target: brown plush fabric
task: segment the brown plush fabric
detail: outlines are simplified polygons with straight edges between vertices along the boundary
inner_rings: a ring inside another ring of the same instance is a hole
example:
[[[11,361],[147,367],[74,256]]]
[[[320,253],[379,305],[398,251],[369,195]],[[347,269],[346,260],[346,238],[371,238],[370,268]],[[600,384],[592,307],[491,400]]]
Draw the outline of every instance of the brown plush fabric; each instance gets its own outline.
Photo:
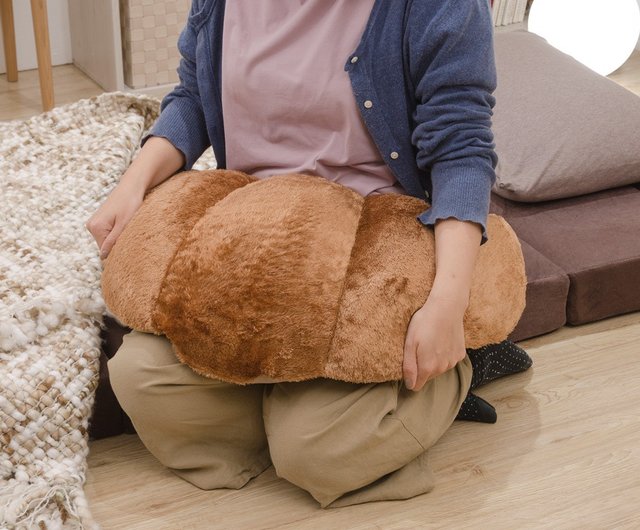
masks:
[[[243,186],[254,179],[242,173],[229,171],[224,172],[224,178],[210,179],[207,174],[192,171],[178,174],[150,191],[136,216],[136,222],[127,224],[125,236],[120,238],[112,250],[105,265],[114,262],[119,265],[108,269],[108,283],[113,289],[107,289],[110,307],[118,307],[117,316],[123,323],[132,322],[138,331],[153,332],[158,328],[151,322],[161,285],[171,260],[184,235],[203,215],[207,208],[237,188]]]
[[[106,304],[121,321],[134,329],[166,335],[174,346],[178,358],[203,375],[237,383],[293,381],[324,377],[354,382],[375,382],[400,379],[404,339],[410,317],[426,301],[435,272],[433,231],[425,229],[415,218],[426,207],[424,202],[408,196],[390,195],[363,197],[345,187],[315,176],[289,175],[260,180],[232,171],[208,171],[179,174],[153,191],[121,236],[105,263],[102,284]],[[465,322],[466,346],[472,348],[503,340],[514,328],[524,308],[525,278],[521,249],[514,233],[504,220],[492,214],[488,222],[489,242],[481,247]]]

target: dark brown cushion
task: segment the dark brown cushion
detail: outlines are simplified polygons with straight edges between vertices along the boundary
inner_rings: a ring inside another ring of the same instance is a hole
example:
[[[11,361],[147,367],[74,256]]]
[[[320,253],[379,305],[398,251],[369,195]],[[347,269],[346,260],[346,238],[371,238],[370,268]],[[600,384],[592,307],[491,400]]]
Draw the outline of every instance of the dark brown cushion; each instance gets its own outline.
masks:
[[[569,199],[531,204],[494,200],[494,207],[512,226],[520,238],[563,270],[571,278],[567,305],[567,322],[571,324],[581,324],[640,309],[640,190],[633,186],[629,186]]]
[[[99,380],[89,427],[89,435],[91,439],[99,439],[124,433],[131,433],[135,432],[130,420],[119,405],[110,383],[107,361],[114,356],[121,344],[124,335],[132,330],[121,325],[113,318],[105,316],[104,325],[101,329],[100,334],[102,340],[101,349]]]
[[[522,316],[517,326],[509,336],[509,340],[519,341],[553,331],[563,326],[566,322],[566,307],[570,281],[566,273],[559,267],[537,251],[524,241],[520,239],[525,265],[527,279],[526,298],[526,306]],[[492,193],[491,212],[502,215],[511,202]]]
[[[518,341],[550,332],[562,327],[566,322],[566,307],[570,281],[566,273],[560,268],[525,242],[520,240],[524,258],[527,278],[526,307],[518,324],[508,338],[513,341]]]

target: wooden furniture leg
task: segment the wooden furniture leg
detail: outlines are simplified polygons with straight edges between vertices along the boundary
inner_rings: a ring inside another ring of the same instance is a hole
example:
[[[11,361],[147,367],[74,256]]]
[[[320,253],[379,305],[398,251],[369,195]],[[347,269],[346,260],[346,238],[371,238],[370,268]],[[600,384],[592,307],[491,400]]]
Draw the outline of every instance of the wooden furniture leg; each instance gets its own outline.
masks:
[[[2,24],[2,28],[5,60],[7,73],[7,80],[14,83],[18,79],[15,33],[12,0],[0,0],[0,16]]]
[[[53,83],[50,44],[47,14],[46,0],[31,0],[32,16],[37,54],[38,68],[43,109],[46,111],[52,109],[54,105]]]

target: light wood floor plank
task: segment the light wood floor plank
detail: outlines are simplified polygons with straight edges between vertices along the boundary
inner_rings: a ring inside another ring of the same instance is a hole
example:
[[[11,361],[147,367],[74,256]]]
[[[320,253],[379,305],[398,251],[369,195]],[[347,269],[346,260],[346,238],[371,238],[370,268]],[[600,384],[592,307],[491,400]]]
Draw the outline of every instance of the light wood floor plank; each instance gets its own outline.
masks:
[[[17,82],[9,82],[6,75],[0,75],[0,121],[28,118],[42,112],[42,104],[38,74],[37,70],[19,72],[19,78]],[[53,81],[55,93],[55,104],[58,106],[103,93],[102,89],[72,64],[53,67]]]
[[[431,461],[439,483],[431,493],[407,501],[376,503],[338,509],[321,510],[306,493],[275,477],[272,467],[240,491],[200,491],[168,472],[144,449],[137,437],[125,435],[92,443],[87,491],[95,517],[108,528],[171,529],[175,528],[312,529],[316,528],[391,529],[428,528],[639,528],[640,522],[637,501],[640,497],[640,444],[637,439],[640,416],[640,312],[580,327],[565,328],[549,335],[523,342],[536,362],[531,372],[498,381],[480,389],[479,393],[497,406],[500,421],[494,425],[456,423],[431,452]]]
[[[636,50],[625,64],[609,76],[609,78],[622,85],[639,95],[640,95],[640,51]]]

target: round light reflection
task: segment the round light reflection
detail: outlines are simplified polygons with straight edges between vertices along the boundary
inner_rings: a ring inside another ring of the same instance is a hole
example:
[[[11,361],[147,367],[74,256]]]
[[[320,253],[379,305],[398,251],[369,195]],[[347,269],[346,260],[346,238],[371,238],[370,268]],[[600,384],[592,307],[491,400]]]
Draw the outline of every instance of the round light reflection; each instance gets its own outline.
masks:
[[[636,45],[640,34],[640,8],[636,0],[535,0],[531,8],[528,23],[528,30],[546,39],[551,45],[568,54],[602,75],[608,75],[626,62]]]

